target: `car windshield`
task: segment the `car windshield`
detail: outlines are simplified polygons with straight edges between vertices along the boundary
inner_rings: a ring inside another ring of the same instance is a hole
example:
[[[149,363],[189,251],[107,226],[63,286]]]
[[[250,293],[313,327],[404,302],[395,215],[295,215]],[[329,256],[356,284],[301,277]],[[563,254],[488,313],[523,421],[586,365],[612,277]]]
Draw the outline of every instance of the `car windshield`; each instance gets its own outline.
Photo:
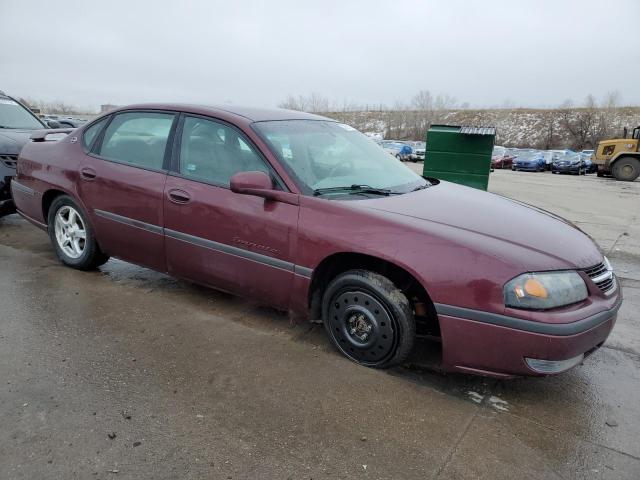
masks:
[[[353,186],[365,186],[369,189],[383,189],[395,193],[405,193],[419,187],[427,185],[426,181],[384,150],[370,139],[350,126],[331,121],[303,120],[288,120],[286,121],[267,121],[254,123],[254,127],[267,142],[274,153],[305,194],[313,194],[319,190],[344,188],[354,190]]]
[[[38,120],[21,105],[13,100],[5,98],[0,98],[0,128],[15,129],[43,129],[44,127]]]

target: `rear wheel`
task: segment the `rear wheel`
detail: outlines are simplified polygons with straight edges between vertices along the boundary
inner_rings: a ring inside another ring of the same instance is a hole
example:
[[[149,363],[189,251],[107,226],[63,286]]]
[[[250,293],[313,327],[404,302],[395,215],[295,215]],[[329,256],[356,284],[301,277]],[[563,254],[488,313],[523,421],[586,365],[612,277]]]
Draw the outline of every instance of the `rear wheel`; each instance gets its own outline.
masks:
[[[105,263],[110,258],[99,249],[92,230],[86,219],[86,215],[72,199],[65,194],[56,198],[52,203],[48,213],[48,232],[58,258],[66,265],[81,270],[91,270]]]
[[[626,181],[633,181],[640,176],[640,162],[637,158],[631,157],[623,157],[615,162],[612,171],[613,175],[617,180]]]
[[[415,335],[415,321],[409,300],[388,278],[373,272],[362,270],[351,270],[340,275],[331,281],[323,296],[323,319],[325,327],[333,343],[342,353],[355,362],[365,366],[376,368],[388,368],[402,363],[408,356],[413,346]]]

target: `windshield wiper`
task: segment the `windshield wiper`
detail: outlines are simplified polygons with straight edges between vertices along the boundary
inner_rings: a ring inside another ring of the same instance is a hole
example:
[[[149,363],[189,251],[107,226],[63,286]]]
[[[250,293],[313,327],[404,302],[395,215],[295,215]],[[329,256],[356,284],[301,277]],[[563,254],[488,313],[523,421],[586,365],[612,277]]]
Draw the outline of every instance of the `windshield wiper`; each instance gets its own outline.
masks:
[[[349,186],[342,186],[322,188],[316,189],[313,191],[313,195],[316,196],[322,195],[328,193],[341,192],[345,192],[349,194],[354,194],[365,193],[381,195],[387,196],[396,193],[389,189],[385,189],[373,187],[366,185],[353,184]]]

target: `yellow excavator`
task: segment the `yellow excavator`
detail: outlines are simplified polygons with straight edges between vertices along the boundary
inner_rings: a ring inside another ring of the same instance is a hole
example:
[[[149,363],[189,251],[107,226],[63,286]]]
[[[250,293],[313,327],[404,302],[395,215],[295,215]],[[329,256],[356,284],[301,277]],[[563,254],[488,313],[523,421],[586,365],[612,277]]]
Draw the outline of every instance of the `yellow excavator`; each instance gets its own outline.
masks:
[[[631,138],[627,138],[627,131],[625,127],[623,138],[606,140],[599,142],[597,149],[593,156],[593,161],[598,167],[597,175],[601,177],[605,175],[612,175],[615,179],[623,181],[633,181],[640,176],[640,126],[634,128],[632,133]]]

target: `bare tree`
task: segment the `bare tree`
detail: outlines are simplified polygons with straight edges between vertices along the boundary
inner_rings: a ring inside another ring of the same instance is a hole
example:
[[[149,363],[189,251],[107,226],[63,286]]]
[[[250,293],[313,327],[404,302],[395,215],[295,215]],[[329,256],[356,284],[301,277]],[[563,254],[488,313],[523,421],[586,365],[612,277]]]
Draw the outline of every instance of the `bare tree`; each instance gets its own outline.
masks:
[[[414,95],[411,101],[411,104],[415,110],[425,112],[431,111],[433,108],[433,98],[431,94],[428,90],[421,90]]]
[[[307,111],[315,113],[328,112],[329,110],[329,101],[327,97],[321,94],[316,92],[312,92],[309,96],[307,100]]]
[[[279,103],[278,107],[287,109],[317,113],[329,112],[329,99],[325,96],[316,92],[312,92],[309,96],[299,95],[295,96],[290,94],[287,98]]]
[[[281,101],[278,105],[279,108],[302,111],[306,111],[307,106],[307,102],[305,97],[301,95],[296,96],[289,94],[285,100]]]

